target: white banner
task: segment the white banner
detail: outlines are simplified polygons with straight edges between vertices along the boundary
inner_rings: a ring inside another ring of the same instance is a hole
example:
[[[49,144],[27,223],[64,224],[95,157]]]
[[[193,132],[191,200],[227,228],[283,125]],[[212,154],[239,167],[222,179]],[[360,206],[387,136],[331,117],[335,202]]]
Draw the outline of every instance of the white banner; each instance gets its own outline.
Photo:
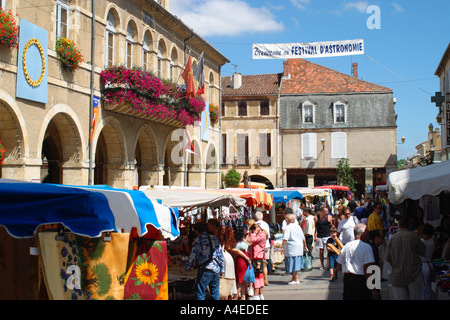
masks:
[[[253,50],[252,59],[277,59],[300,58],[305,58],[328,57],[364,54],[364,39],[357,39],[355,40],[348,40],[304,43],[292,43],[270,44],[253,44]]]

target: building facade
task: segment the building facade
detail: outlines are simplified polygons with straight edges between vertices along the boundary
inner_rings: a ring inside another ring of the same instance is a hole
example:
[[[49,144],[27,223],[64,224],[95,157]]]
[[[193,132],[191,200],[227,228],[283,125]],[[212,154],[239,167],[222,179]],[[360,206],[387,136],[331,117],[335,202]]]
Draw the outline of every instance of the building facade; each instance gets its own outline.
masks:
[[[441,146],[442,152],[441,156],[442,160],[446,160],[450,159],[450,43],[447,47],[435,72],[435,74],[440,80],[440,91],[436,93],[436,96],[432,98],[432,102],[436,103],[438,107],[437,122],[441,126],[442,140],[442,144]]]
[[[381,86],[358,79],[357,65],[353,63],[353,76],[347,75],[302,59],[287,59],[284,63],[284,68],[280,91],[280,126],[282,161],[282,169],[285,174],[283,184],[289,187],[311,187],[321,185],[336,184],[337,166],[340,159],[348,158],[358,193],[362,194],[379,184],[385,183],[387,174],[396,167],[397,155],[397,143],[395,103],[392,90]]]
[[[99,1],[55,0],[37,1],[3,0],[2,4],[20,24],[19,47],[0,46],[0,70],[1,74],[0,99],[0,139],[6,150],[0,177],[30,181],[80,185],[93,184],[106,184],[120,189],[143,185],[164,185],[208,187],[218,187],[220,182],[219,152],[221,136],[219,127],[209,122],[208,104],[220,105],[220,69],[229,60],[176,17],[169,13],[169,0]],[[176,103],[171,115],[151,116],[132,107],[133,102],[112,103],[104,101],[105,85],[101,83],[102,72],[120,65],[127,72],[136,69],[150,72],[159,79],[181,87],[184,83],[181,74],[190,54],[195,67],[202,52],[204,57],[205,92],[201,95],[206,104],[201,121],[186,125],[179,115]],[[56,40],[62,36],[71,40],[79,47],[84,59],[77,69],[72,71],[64,67],[56,49]],[[193,143],[196,154],[190,157],[183,151],[188,136]],[[26,30],[38,40],[26,43],[25,50],[22,43],[27,35]],[[98,108],[94,109],[95,101],[99,101]]]
[[[269,189],[280,185],[280,157],[278,128],[279,118],[279,90],[281,74],[242,75],[236,72],[233,76],[222,77],[222,116],[221,120],[222,138],[221,158],[222,170],[224,174],[233,167],[243,175],[246,170],[251,182],[265,183]]]

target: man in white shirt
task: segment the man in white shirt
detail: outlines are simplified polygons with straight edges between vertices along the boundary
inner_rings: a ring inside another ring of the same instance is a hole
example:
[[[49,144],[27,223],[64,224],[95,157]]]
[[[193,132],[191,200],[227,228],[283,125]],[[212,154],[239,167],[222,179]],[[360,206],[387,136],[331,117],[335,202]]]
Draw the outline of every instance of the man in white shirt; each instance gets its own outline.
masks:
[[[349,242],[354,240],[354,227],[359,223],[358,219],[354,216],[351,216],[351,210],[348,206],[343,209],[343,213],[345,218],[340,221],[337,228],[338,236],[341,241],[344,245],[348,243]]]
[[[308,253],[311,257],[312,259],[312,253],[311,255],[313,240],[314,242],[315,228],[315,223],[311,208],[307,207],[306,206],[303,210],[305,218],[305,226],[303,231],[305,236],[306,241],[306,245],[309,252]]]
[[[260,226],[262,230],[266,232],[267,236],[267,238],[265,248],[265,261],[269,258],[270,250],[270,228],[268,224],[263,219],[263,212],[259,211],[255,213],[255,217],[256,223]],[[267,263],[264,263],[263,273],[264,277],[265,286],[269,285],[268,280],[268,272]]]
[[[354,235],[355,239],[345,245],[337,259],[337,262],[342,269],[344,276],[343,300],[361,300],[378,299],[378,293],[376,289],[371,291],[367,286],[367,279],[371,274],[367,274],[367,268],[375,262],[372,249],[369,244],[365,243],[368,239],[369,235],[365,224],[357,224],[354,229]]]

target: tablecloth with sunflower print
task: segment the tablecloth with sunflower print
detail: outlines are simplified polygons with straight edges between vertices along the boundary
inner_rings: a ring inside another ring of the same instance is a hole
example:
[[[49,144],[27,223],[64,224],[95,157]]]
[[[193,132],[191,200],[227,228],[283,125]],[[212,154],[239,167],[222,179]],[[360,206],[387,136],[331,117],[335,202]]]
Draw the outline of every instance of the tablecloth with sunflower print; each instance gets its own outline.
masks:
[[[125,280],[124,300],[168,300],[168,272],[167,249],[167,245],[166,241],[157,241],[145,239],[130,240],[129,259],[129,265]]]

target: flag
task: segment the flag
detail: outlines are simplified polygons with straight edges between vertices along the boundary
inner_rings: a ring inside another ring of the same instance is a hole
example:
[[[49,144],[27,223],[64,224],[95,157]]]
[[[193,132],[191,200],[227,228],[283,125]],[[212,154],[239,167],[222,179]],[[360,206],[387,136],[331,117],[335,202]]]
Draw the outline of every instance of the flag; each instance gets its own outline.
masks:
[[[187,127],[185,125],[185,132],[187,139],[187,144],[185,148],[185,150],[187,153],[196,154],[195,149],[194,151],[194,146],[191,140],[187,131]]]
[[[195,98],[195,89],[193,73],[192,66],[192,60],[190,55],[184,70],[182,74],[183,79],[185,80],[186,86],[186,96],[189,98]]]
[[[197,92],[196,92],[198,96],[205,93],[205,89],[204,86],[205,82],[204,71],[204,53],[202,52],[199,58],[199,61],[197,65],[194,69],[193,71],[194,79],[198,81],[198,87]]]
[[[94,96],[93,105],[93,114],[92,127],[90,131],[90,134],[89,143],[92,141],[93,135],[98,117],[99,109],[99,97]]]

